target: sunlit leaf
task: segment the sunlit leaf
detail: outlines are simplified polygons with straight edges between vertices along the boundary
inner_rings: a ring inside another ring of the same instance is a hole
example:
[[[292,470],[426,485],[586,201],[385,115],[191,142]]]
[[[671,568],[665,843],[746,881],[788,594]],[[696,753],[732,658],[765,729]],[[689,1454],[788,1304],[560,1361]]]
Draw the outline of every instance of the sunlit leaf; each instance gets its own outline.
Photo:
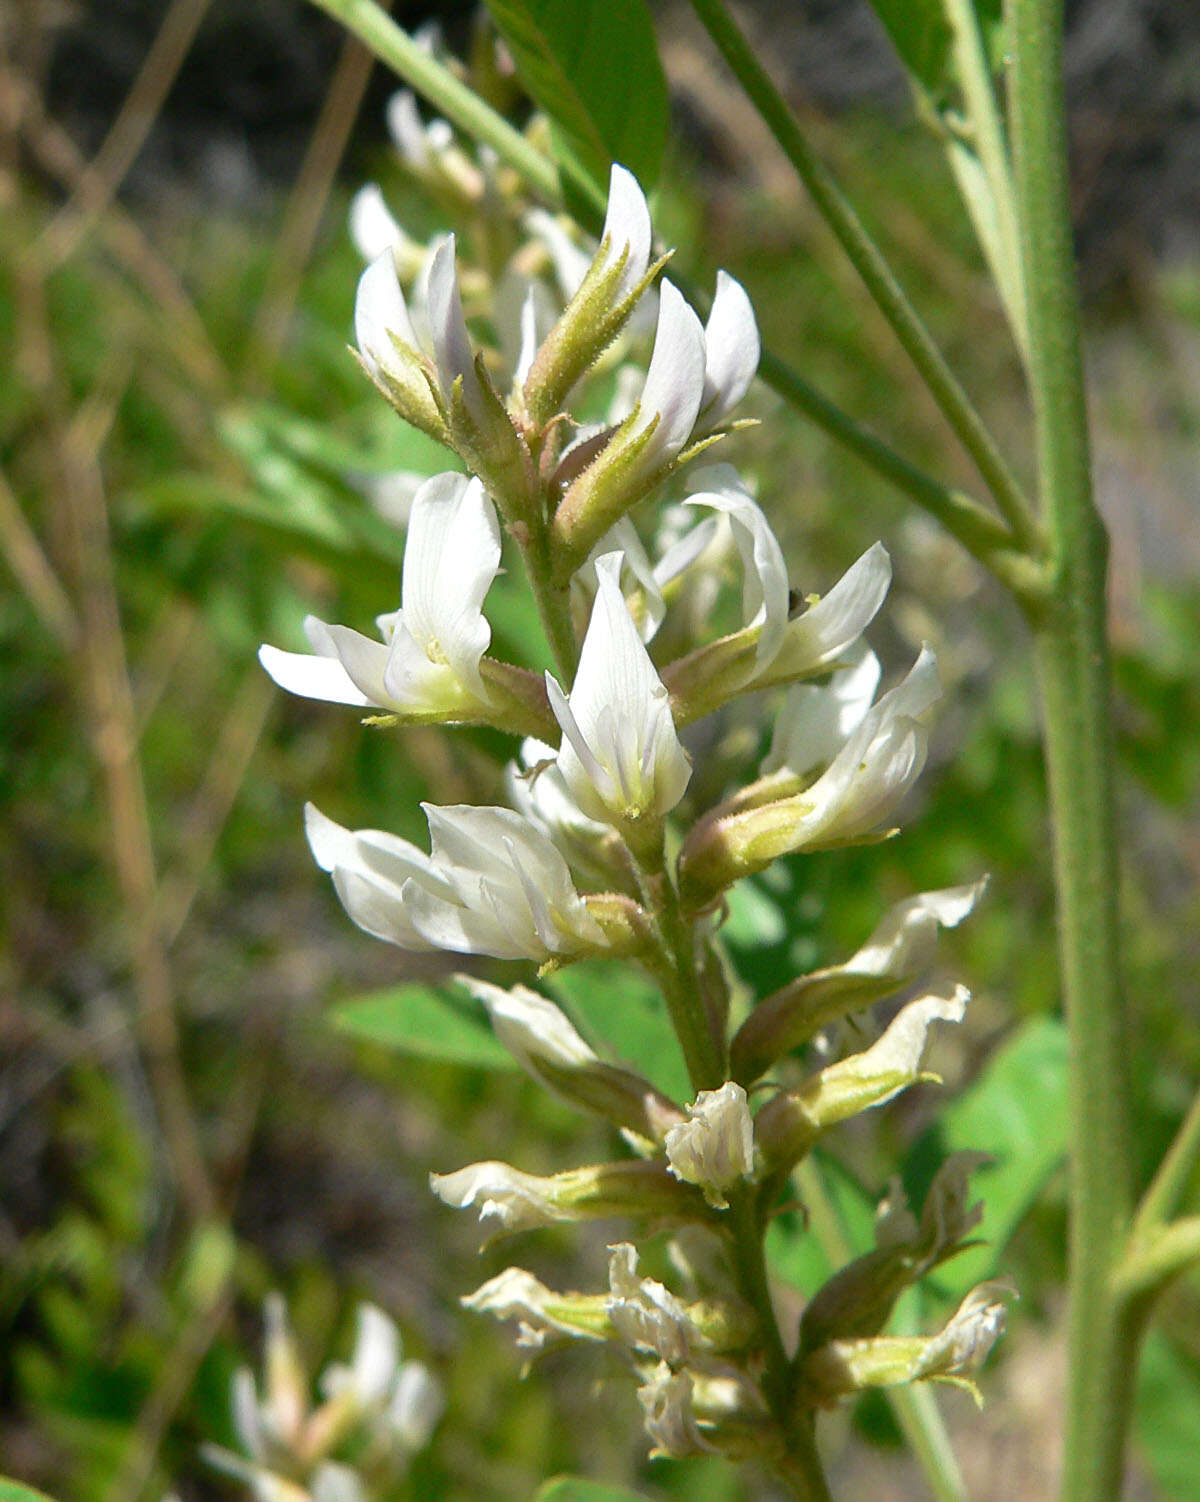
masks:
[[[590,960],[561,971],[548,981],[548,988],[565,1004],[593,1041],[599,1040],[617,1062],[633,1066],[666,1094],[677,1100],[690,1100],[692,1095],[683,1058],[660,994],[648,979],[623,964]]]
[[[955,1297],[994,1273],[1006,1245],[1051,1174],[1065,1160],[1068,1127],[1067,1042],[1065,1027],[1055,1018],[1036,1018],[1023,1023],[994,1054],[983,1074],[958,1098],[948,1101],[940,1113],[936,1130],[919,1145],[914,1159],[931,1172],[950,1151],[973,1150],[989,1153],[994,1162],[981,1168],[972,1178],[972,1189],[984,1204],[984,1218],[976,1234],[982,1245],[966,1250],[937,1272],[937,1283]]]
[[[657,177],[668,125],[667,91],[649,12],[642,0],[487,0],[488,8],[511,51],[524,87],[554,124],[561,153],[603,193],[607,190],[608,170],[613,160],[622,163],[649,189]]]
[[[419,983],[408,983],[341,1003],[332,1010],[332,1021],[342,1031],[407,1055],[490,1069],[516,1069],[515,1061],[492,1034],[475,1002],[461,1004],[447,993]]]

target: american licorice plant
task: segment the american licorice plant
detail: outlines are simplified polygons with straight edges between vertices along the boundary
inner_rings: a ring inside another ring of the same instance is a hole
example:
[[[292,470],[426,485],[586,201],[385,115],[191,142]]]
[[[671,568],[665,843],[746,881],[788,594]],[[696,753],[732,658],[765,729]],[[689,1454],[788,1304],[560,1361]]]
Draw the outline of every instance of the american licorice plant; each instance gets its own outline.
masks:
[[[1004,18],[964,0],[876,7],[944,144],[1029,379],[1038,497],[1031,501],[874,242],[720,0],[693,0],[695,12],[813,198],[984,483],[989,505],[924,473],[762,350],[749,297],[722,272],[704,317],[655,236],[642,186],[660,69],[642,0],[569,6],[502,0],[489,7],[540,115],[520,133],[368,0],[319,0],[449,120],[425,124],[410,94],[393,101],[393,134],[414,172],[490,226],[487,262],[461,263],[452,232],[420,245],[395,222],[376,189],[356,199],[352,227],[368,261],[354,305],[358,358],[382,399],[459,461],[412,488],[399,607],[378,618],[379,638],[309,618],[309,654],[263,647],[263,665],[290,692],[359,707],[375,723],[486,726],[514,737],[506,806],[426,806],[429,851],[380,830],[349,831],[310,807],[308,843],[357,925],[404,949],[491,957],[525,967],[509,986],[464,976],[501,1041],[547,1090],[618,1128],[621,1153],[544,1178],[493,1160],[432,1177],[436,1195],[474,1214],[488,1237],[565,1222],[620,1218],[605,1289],[556,1291],[514,1266],[465,1297],[468,1307],[517,1322],[519,1343],[602,1342],[625,1356],[655,1453],[711,1452],[769,1468],[797,1498],[829,1496],[816,1437],[820,1413],[871,1387],[899,1390],[898,1413],[940,1496],[962,1494],[928,1406],[904,1403],[909,1385],[933,1380],[968,1386],[1004,1326],[1007,1284],[974,1287],[940,1332],[885,1334],[899,1295],[962,1248],[980,1216],[967,1190],[978,1153],[950,1157],[915,1214],[896,1182],[878,1209],[875,1248],[837,1270],[790,1323],[777,1316],[763,1247],[772,1219],[811,1192],[805,1166],[827,1133],[921,1080],[931,1028],[963,1019],[967,993],[921,994],[940,928],[966,919],[982,888],[977,873],[894,906],[851,958],[750,999],[732,992],[720,934],[732,888],[786,856],[881,839],[922,766],[939,677],[928,649],[885,692],[865,635],[889,588],[889,555],[877,543],[820,596],[797,597],[772,526],[735,467],[739,405],[757,374],[942,525],[1010,590],[1028,622],[1037,664],[1050,789],[1065,1011],[1071,1035],[1070,1354],[1063,1493],[1080,1502],[1118,1495],[1136,1351],[1155,1294],[1198,1253],[1200,1220],[1176,1215],[1200,1146],[1194,1110],[1139,1208],[1134,1205],[1117,926],[1102,529],[1092,505],[1067,204],[1059,7],[1050,0],[1013,0]],[[621,1059],[603,1057],[535,982],[598,955],[652,978],[686,1061],[690,1092],[674,1099]],[[695,794],[690,748],[733,699],[753,693],[773,723],[766,760],[745,766],[715,800]],[[508,553],[534,599],[554,670],[539,674],[493,654],[487,597]],[[640,1270],[649,1237],[669,1236],[672,1288]],[[871,1026],[872,1004],[903,993],[885,1028]],[[566,209],[600,232],[587,247]]]

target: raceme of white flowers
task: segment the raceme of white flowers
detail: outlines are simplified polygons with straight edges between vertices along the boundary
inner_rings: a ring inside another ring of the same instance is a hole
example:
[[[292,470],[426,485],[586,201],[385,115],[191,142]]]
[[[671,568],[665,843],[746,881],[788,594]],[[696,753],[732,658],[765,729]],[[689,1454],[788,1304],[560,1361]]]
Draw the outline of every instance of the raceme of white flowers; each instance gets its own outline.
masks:
[[[646,1431],[657,1452],[770,1453],[780,1417],[763,1393],[764,1336],[730,1269],[737,1224],[764,1230],[796,1165],[830,1129],[924,1078],[935,1025],[962,1021],[965,990],[911,995],[881,1032],[862,1017],[875,1002],[910,990],[934,964],[938,932],[968,916],[984,884],[922,894],[897,905],[850,959],[799,978],[767,998],[731,1000],[716,946],[727,890],[781,856],[883,837],[926,760],[928,714],[941,689],[929,649],[882,695],[880,664],[863,639],[890,586],[889,556],[877,543],[819,598],[794,590],[780,544],[750,489],[730,464],[692,461],[729,437],[759,361],[758,331],[747,293],[723,271],[706,321],[660,273],[646,200],[631,173],[614,166],[602,238],[591,249],[546,211],[511,206],[509,227],[526,242],[498,278],[459,264],[454,235],[422,248],[399,227],[374,186],[355,198],[350,224],[366,260],[354,308],[358,353],[366,373],[402,417],[447,445],[448,471],[423,480],[412,495],[398,606],[377,619],[378,637],[308,617],[308,654],[263,646],[261,662],[280,686],[305,697],[383,711],[390,724],[485,724],[515,736],[506,806],[426,806],[429,852],[381,829],[349,830],[311,806],[305,815],[310,848],[355,924],[398,947],[530,962],[544,971],[600,954],[641,966],[661,983],[692,1074],[692,1099],[670,1099],[635,1068],[603,1056],[558,1004],[526,985],[461,978],[519,1064],[560,1097],[617,1125],[632,1155],[543,1177],[491,1161],[432,1177],[446,1204],[475,1212],[487,1236],[612,1215],[709,1246],[706,1256],[679,1260],[684,1292],[641,1274],[633,1242],[614,1244],[608,1294],[555,1293],[514,1267],[463,1302],[517,1323],[524,1347],[573,1338],[613,1343],[633,1359]],[[938,1337],[893,1339],[879,1333],[902,1289],[955,1250],[972,1227],[963,1185],[972,1162],[935,1181],[920,1222],[892,1202],[892,1240],[820,1289],[792,1334],[795,1400],[817,1408],[865,1387],[926,1378],[967,1383],[1003,1327],[1002,1293],[989,1284],[971,1294]],[[754,691],[775,722],[758,774],[708,807],[695,803],[691,725]],[[503,195],[487,158],[474,161],[403,95],[389,117],[408,170],[443,193]],[[530,581],[554,661],[541,673],[498,656],[486,608],[506,552]],[[796,1053],[853,1012],[869,1035],[861,1051],[814,1068]],[[297,1427],[243,1393],[243,1442],[258,1464],[268,1437]],[[388,1384],[365,1357],[336,1377],[330,1403],[351,1392],[378,1405]],[[677,498],[655,534],[645,503],[669,488]],[[636,357],[653,329],[644,377]],[[495,342],[478,342],[480,311]]]
[[[266,1302],[262,1387],[247,1367],[236,1371],[231,1390],[232,1419],[241,1454],[207,1444],[202,1454],[217,1469],[245,1483],[251,1495],[266,1502],[367,1502],[384,1482],[395,1485],[407,1472],[412,1456],[426,1446],[443,1412],[444,1398],[439,1382],[422,1362],[402,1359],[401,1335],[390,1317],[372,1304],[358,1306],[356,1336],[350,1362],[329,1365],[317,1381],[323,1399],[315,1405],[281,1296],[273,1293]],[[349,1457],[370,1456],[370,1477],[364,1476]]]

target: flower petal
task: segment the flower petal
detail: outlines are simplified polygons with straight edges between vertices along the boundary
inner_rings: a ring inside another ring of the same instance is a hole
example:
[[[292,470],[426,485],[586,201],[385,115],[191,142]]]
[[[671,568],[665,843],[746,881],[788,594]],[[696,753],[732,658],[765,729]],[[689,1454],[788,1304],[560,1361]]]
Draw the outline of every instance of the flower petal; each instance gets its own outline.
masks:
[[[432,343],[443,395],[448,404],[455,381],[461,377],[463,399],[476,422],[485,418],[481,389],[474,364],[474,353],[465,323],[455,261],[455,237],[451,234],[438,246],[430,265],[428,279],[428,308]]]
[[[389,247],[366,267],[358,282],[355,303],[355,338],[360,353],[370,373],[378,380],[397,366],[396,339],[416,351],[420,348],[399,281],[393,253]]]
[[[759,333],[750,299],[738,282],[721,269],[717,274],[716,292],[705,328],[705,379],[699,419],[705,430],[719,427],[743,398],[756,373],[761,351]]]
[[[398,244],[406,244],[409,238],[389,210],[379,186],[374,183],[368,183],[358,190],[351,201],[348,216],[349,232],[354,245],[365,261],[372,262]]]
[[[491,640],[491,629],[482,612],[482,604],[500,568],[501,542],[497,515],[479,480],[451,472],[431,477],[418,491],[413,500],[403,567],[402,595],[405,626],[431,662],[447,665],[466,691],[485,705],[490,701],[478,665]]]
[[[817,767],[831,762],[850,734],[861,724],[873,701],[882,670],[875,653],[865,648],[856,663],[834,672],[827,686],[801,685],[790,688],[776,721],[770,749],[760,768],[764,775],[784,770],[801,778]]]
[[[652,237],[651,219],[644,195],[634,175],[617,163],[611,169],[607,208],[601,243],[607,242],[606,266],[613,265],[623,252],[627,255],[618,281],[615,301],[619,301],[629,294],[644,277],[649,265]]]
[[[704,387],[704,336],[700,321],[673,283],[662,281],[659,314],[653,351],[639,403],[635,433],[643,432],[657,416],[658,421],[641,461],[644,465],[668,463],[684,447],[694,428]]]
[[[854,642],[874,617],[887,593],[891,578],[890,558],[882,544],[876,543],[860,557],[826,595],[804,613],[788,623],[783,642],[776,657],[761,675],[764,682],[781,682],[811,673],[832,662]]]
[[[731,465],[723,464],[704,469],[695,478],[701,489],[686,499],[689,506],[703,506],[727,515],[743,562],[743,621],[746,626],[761,625],[755,656],[755,672],[761,671],[775,659],[788,629],[789,587],[787,568],[779,543],[764,513],[748,492]]]
[[[641,640],[619,585],[622,555],[614,552],[596,561],[597,593],[569,700],[552,677],[546,676],[551,707],[564,732],[557,763],[570,792],[585,813],[598,819],[632,820],[648,813],[660,818],[679,802],[690,778],[691,766],[675,731],[669,698]]]

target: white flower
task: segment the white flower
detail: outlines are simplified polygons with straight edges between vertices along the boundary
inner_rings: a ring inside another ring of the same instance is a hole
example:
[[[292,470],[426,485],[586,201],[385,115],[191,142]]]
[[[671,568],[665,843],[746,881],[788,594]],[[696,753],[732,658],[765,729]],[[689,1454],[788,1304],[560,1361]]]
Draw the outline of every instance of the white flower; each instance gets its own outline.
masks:
[[[698,417],[698,430],[707,431],[720,427],[745,395],[756,372],[761,352],[758,329],[750,300],[741,285],[723,270],[717,272],[716,292],[704,331],[705,357],[704,387]]]
[[[665,279],[661,284],[659,313],[652,355],[628,437],[634,440],[653,426],[653,431],[638,457],[638,470],[648,473],[670,463],[686,445],[695,426],[705,388],[705,334],[697,316],[674,285]]]
[[[605,1315],[597,1309],[598,1299],[556,1293],[522,1268],[510,1267],[461,1300],[464,1306],[478,1313],[489,1313],[501,1320],[516,1320],[518,1324],[517,1346],[532,1351],[541,1351],[549,1339],[561,1337],[602,1341],[605,1337]]]
[[[386,1415],[387,1422],[392,1434],[402,1449],[411,1453],[424,1448],[445,1408],[445,1396],[441,1385],[422,1362],[408,1360],[399,1370]]]
[[[604,936],[572,883],[565,861],[548,839],[511,810],[492,807],[451,806],[441,808],[425,804],[433,852],[428,856],[407,841],[381,831],[348,831],[308,805],[305,826],[317,864],[331,873],[339,896],[351,919],[367,932],[410,950],[446,949],[507,959],[526,958],[542,963],[554,955],[572,954],[604,946]]]
[[[676,1178],[700,1186],[710,1203],[719,1209],[725,1205],[724,1193],[740,1179],[751,1177],[755,1168],[753,1126],[745,1089],[737,1083],[727,1082],[717,1090],[699,1092],[694,1103],[687,1108],[689,1120],[668,1130],[664,1140],[669,1170]]]
[[[728,518],[743,564],[743,629],[757,631],[753,661],[741,665],[735,687],[743,689],[810,676],[844,656],[873,618],[886,594],[891,578],[890,561],[883,546],[875,543],[825,596],[800,615],[791,618],[791,592],[783,552],[766,517],[730,464],[717,464],[697,472],[695,482],[700,488],[688,498],[687,504],[716,510]]]
[[[403,295],[391,247],[371,262],[360,277],[355,302],[355,337],[364,366],[382,390],[400,405],[401,413],[420,426],[442,437],[444,412],[450,407],[453,385],[461,378],[463,400],[475,421],[486,420],[487,414],[464,317],[455,259],[455,237],[451,233],[434,242],[424,275],[414,290],[414,305],[411,310]],[[435,402],[427,385],[431,373],[435,370],[441,407]]]
[[[304,625],[316,655],[295,654],[264,645],[259,655],[265,669],[281,687],[306,697],[356,705],[373,705],[402,715],[442,719],[486,715],[491,700],[480,673],[480,662],[490,642],[490,627],[482,612],[483,601],[500,568],[501,544],[496,513],[479,480],[448,472],[425,481],[414,497],[403,565],[400,609],[378,619],[384,641],[375,641],[350,628],[308,617]]]
[[[622,299],[632,292],[645,275],[649,265],[652,239],[652,224],[644,195],[634,175],[618,164],[614,164],[611,171],[606,216],[602,232],[599,259],[600,269],[607,270],[624,257],[614,300]]]
[[[919,775],[925,761],[928,734],[920,719],[941,693],[933,654],[926,646],[906,678],[867,711],[833,757],[824,773],[803,791],[728,817],[719,831],[722,840],[737,851],[743,866],[760,868],[781,854],[853,842],[875,832]],[[802,763],[818,751],[823,756],[829,752],[821,731],[808,746],[799,736],[798,760]],[[857,712],[857,690],[850,700],[852,718]]]
[[[389,1395],[394,1385],[400,1361],[401,1347],[399,1331],[393,1320],[377,1306],[365,1303],[358,1306],[356,1340],[350,1364],[332,1364],[322,1375],[322,1390],[327,1396],[350,1393],[361,1408],[377,1406]]]
[[[587,816],[619,823],[649,815],[660,819],[679,802],[690,778],[691,766],[675,731],[669,697],[645,649],[620,588],[621,554],[610,554],[596,561],[597,594],[569,699],[550,673],[546,679],[551,708],[564,733],[557,763],[568,792]]]
[[[386,122],[393,142],[411,168],[422,174],[435,170],[441,155],[452,144],[453,132],[448,122],[440,118],[434,118],[427,124],[421,119],[415,95],[405,88],[392,95],[386,107]]]
[[[309,1490],[310,1502],[368,1502],[368,1495],[357,1472],[348,1466],[337,1462],[325,1461],[318,1467],[313,1477]]]
[[[902,901],[889,910],[863,946],[839,969],[848,973],[875,976],[914,977],[932,964],[936,950],[938,930],[943,927],[955,927],[971,913],[986,887],[987,878],[974,884],[927,892]]]
[[[861,724],[874,699],[882,671],[877,656],[867,648],[859,650],[856,661],[833,672],[826,686],[803,684],[791,688],[775,721],[770,749],[760,768],[764,774],[783,772],[802,778],[818,767],[828,765],[849,736]]]
[[[364,261],[372,262],[389,250],[394,254],[398,248],[408,259],[420,253],[419,248],[398,223],[387,206],[382,192],[376,183],[368,183],[358,190],[352,198],[348,214],[348,223],[351,239]]]
[[[703,1341],[683,1303],[661,1283],[637,1275],[638,1253],[633,1244],[621,1243],[610,1246],[608,1316],[615,1330],[633,1349],[650,1351],[674,1367],[689,1360],[694,1345]]]

